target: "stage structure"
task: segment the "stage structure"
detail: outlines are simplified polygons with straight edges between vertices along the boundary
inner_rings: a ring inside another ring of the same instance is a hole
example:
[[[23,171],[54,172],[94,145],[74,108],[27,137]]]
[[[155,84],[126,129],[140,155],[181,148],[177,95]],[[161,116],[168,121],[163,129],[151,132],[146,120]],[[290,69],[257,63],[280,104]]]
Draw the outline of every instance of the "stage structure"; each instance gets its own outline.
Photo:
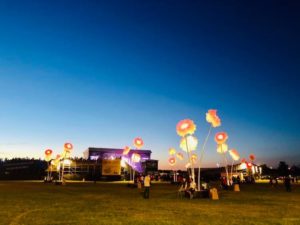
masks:
[[[158,160],[151,160],[151,150],[143,150],[131,149],[127,155],[123,155],[124,149],[102,148],[89,147],[83,154],[84,155],[84,159],[89,160],[94,160],[102,163],[102,173],[109,175],[110,171],[114,174],[110,175],[117,175],[115,171],[122,171],[118,170],[117,163],[123,168],[130,168],[134,170],[139,173],[154,172],[158,170]],[[132,162],[132,155],[136,153],[141,156],[141,160],[138,162]],[[115,161],[116,163],[109,163],[109,160]],[[108,168],[111,166],[113,168]]]

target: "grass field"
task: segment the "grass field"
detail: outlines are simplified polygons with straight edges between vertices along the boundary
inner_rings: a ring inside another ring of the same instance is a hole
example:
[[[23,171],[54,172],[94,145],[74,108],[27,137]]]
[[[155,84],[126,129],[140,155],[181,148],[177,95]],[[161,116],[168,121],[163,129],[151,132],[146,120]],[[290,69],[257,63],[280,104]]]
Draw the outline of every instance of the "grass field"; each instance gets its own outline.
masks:
[[[30,225],[41,224],[190,224],[244,224],[300,224],[300,185],[294,185],[291,193],[285,192],[283,185],[273,188],[267,184],[241,185],[241,192],[225,191],[220,192],[220,200],[214,201],[207,199],[181,199],[177,197],[177,186],[164,183],[156,183],[151,186],[150,199],[143,199],[140,189],[127,187],[126,183],[69,183],[65,186],[35,182],[0,182],[0,224],[7,225],[26,224]]]

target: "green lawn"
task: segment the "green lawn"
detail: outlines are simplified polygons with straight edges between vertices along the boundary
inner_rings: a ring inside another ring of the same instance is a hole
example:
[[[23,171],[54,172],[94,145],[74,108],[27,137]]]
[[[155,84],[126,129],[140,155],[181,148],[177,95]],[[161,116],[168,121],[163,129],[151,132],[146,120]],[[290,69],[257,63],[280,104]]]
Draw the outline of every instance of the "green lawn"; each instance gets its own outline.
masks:
[[[0,182],[0,224],[26,224],[30,225],[41,224],[190,224],[240,224],[300,224],[300,185],[294,185],[291,193],[286,192],[281,184],[275,189],[266,184],[243,185],[240,192],[227,191],[220,192],[220,200],[214,201],[207,199],[183,199],[177,198],[177,186],[169,184],[156,183],[151,186],[150,199],[143,199],[140,189],[127,187],[125,183],[69,183],[65,186],[35,182]]]

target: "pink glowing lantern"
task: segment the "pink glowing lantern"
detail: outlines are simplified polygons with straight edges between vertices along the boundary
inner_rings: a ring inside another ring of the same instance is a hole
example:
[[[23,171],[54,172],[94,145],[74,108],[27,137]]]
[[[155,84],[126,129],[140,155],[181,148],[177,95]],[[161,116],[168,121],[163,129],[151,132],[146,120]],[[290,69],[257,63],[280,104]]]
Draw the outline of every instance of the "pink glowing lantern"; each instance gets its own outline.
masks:
[[[254,161],[256,157],[255,156],[254,154],[250,154],[249,157],[250,160],[253,161]]]

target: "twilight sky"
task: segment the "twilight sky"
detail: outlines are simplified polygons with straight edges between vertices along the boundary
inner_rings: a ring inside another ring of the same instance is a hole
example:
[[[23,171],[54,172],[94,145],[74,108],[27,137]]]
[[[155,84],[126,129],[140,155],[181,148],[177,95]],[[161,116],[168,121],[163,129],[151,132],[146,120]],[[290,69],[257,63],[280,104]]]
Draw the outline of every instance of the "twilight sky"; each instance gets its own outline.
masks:
[[[80,156],[87,147],[109,147],[122,148],[126,145],[132,145],[132,140],[139,135],[144,139],[146,149],[152,149],[152,158],[160,160],[159,168],[167,168],[168,148],[173,146],[179,151],[179,139],[174,128],[178,121],[187,118],[193,119],[197,125],[196,135],[202,144],[209,127],[205,119],[207,109],[216,108],[222,121],[222,126],[213,130],[213,135],[218,131],[227,131],[229,136],[229,147],[236,148],[245,159],[253,152],[257,157],[256,162],[277,165],[279,160],[300,164],[300,132],[299,128],[300,102],[300,76],[300,4],[296,1],[157,1],[26,1],[0,0],[0,148],[0,157],[43,157],[45,148],[52,148],[55,154],[60,153],[65,142],[72,142],[75,148],[73,155]],[[208,143],[203,166],[214,166],[221,162],[212,135]]]

